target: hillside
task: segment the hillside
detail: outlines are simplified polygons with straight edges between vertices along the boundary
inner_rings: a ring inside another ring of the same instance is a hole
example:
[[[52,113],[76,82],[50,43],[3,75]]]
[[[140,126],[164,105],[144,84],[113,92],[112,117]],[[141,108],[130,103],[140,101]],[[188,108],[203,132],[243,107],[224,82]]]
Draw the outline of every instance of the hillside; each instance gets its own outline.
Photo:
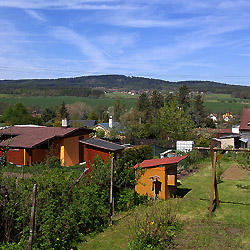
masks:
[[[162,80],[149,78],[120,75],[101,75],[97,76],[85,76],[70,78],[46,79],[33,79],[11,80],[0,80],[0,94],[9,94],[42,95],[61,95],[84,96],[98,96],[102,95],[103,91],[98,89],[93,92],[93,88],[115,89],[130,90],[152,90],[156,89],[159,90],[174,91],[183,85],[187,85],[191,91],[199,91],[217,93],[233,94],[234,92],[241,91],[250,91],[250,87],[235,85],[231,85],[223,83],[208,81],[185,81],[173,82]]]

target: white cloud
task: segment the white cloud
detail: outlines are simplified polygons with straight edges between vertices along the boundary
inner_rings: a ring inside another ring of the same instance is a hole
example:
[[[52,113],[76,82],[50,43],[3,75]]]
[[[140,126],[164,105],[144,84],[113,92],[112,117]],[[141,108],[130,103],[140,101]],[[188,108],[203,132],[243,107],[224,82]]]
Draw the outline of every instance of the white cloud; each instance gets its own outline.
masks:
[[[51,30],[52,37],[53,36],[57,39],[65,42],[69,44],[69,45],[73,45],[77,47],[83,55],[87,56],[92,63],[99,69],[102,69],[108,66],[108,62],[105,58],[103,51],[100,50],[97,46],[92,43],[83,35],[79,34],[74,31],[64,27],[56,27]]]
[[[0,7],[14,8],[27,9],[54,9],[75,10],[108,10],[125,9],[129,9],[133,7],[128,5],[122,2],[113,0],[77,0],[73,1],[73,0],[68,1],[62,0],[56,0],[52,1],[48,0],[39,0],[35,1],[31,0],[26,0],[12,1],[0,0]]]
[[[36,12],[33,10],[25,10],[26,13],[31,17],[37,20],[45,22],[46,21],[45,17],[37,12]]]

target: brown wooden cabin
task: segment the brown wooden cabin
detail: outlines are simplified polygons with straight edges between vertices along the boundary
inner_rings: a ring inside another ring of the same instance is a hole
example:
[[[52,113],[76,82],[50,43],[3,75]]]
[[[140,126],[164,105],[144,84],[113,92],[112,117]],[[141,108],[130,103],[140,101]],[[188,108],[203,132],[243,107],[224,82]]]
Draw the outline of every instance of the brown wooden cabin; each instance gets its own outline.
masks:
[[[92,130],[84,128],[49,127],[41,126],[27,126],[24,125],[20,126],[12,126],[1,130],[0,142],[0,157],[5,149],[7,152],[7,161],[17,165],[31,165],[34,163],[44,162],[49,151],[52,154],[60,158],[62,165],[67,166],[76,165],[84,159],[83,153],[80,149],[80,145],[79,140],[88,138]]]

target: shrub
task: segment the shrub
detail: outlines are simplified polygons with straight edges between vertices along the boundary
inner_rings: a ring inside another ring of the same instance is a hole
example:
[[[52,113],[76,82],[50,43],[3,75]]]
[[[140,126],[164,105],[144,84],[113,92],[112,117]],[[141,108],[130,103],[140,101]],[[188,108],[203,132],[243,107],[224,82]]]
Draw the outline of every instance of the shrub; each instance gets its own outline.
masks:
[[[49,169],[61,167],[61,161],[58,157],[54,156],[52,156],[48,158],[47,159],[45,163],[46,167]]]
[[[129,221],[131,230],[134,237],[133,241],[129,243],[128,249],[132,250],[155,249],[165,249],[170,246],[174,239],[176,230],[178,229],[178,225],[176,221],[176,213],[177,205],[176,201],[168,202],[169,201],[156,200],[148,207],[136,210],[132,217],[131,221]]]
[[[28,242],[31,205],[32,188],[34,183],[38,184],[37,194],[36,221],[33,249],[71,249],[75,243],[81,241],[86,234],[92,232],[99,232],[108,222],[106,215],[108,210],[108,203],[105,202],[105,195],[106,191],[95,185],[91,186],[87,186],[82,183],[74,186],[75,179],[70,173],[61,171],[61,169],[56,168],[54,169],[46,170],[41,174],[28,179],[2,178],[2,184],[5,188],[7,193],[7,197],[0,195],[0,242],[25,242],[25,247],[27,247]]]
[[[248,152],[238,152],[236,158],[236,160],[241,167],[245,169],[250,170],[250,153]]]

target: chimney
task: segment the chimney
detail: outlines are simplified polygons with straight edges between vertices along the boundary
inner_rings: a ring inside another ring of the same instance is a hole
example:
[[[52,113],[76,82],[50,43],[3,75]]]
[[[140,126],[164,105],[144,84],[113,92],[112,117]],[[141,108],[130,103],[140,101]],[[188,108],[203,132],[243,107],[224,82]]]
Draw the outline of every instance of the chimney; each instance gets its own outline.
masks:
[[[63,118],[65,119],[62,119],[62,128],[68,128],[69,126],[69,124],[67,118]]]
[[[109,128],[112,128],[113,126],[113,121],[112,116],[110,116],[109,121]]]

